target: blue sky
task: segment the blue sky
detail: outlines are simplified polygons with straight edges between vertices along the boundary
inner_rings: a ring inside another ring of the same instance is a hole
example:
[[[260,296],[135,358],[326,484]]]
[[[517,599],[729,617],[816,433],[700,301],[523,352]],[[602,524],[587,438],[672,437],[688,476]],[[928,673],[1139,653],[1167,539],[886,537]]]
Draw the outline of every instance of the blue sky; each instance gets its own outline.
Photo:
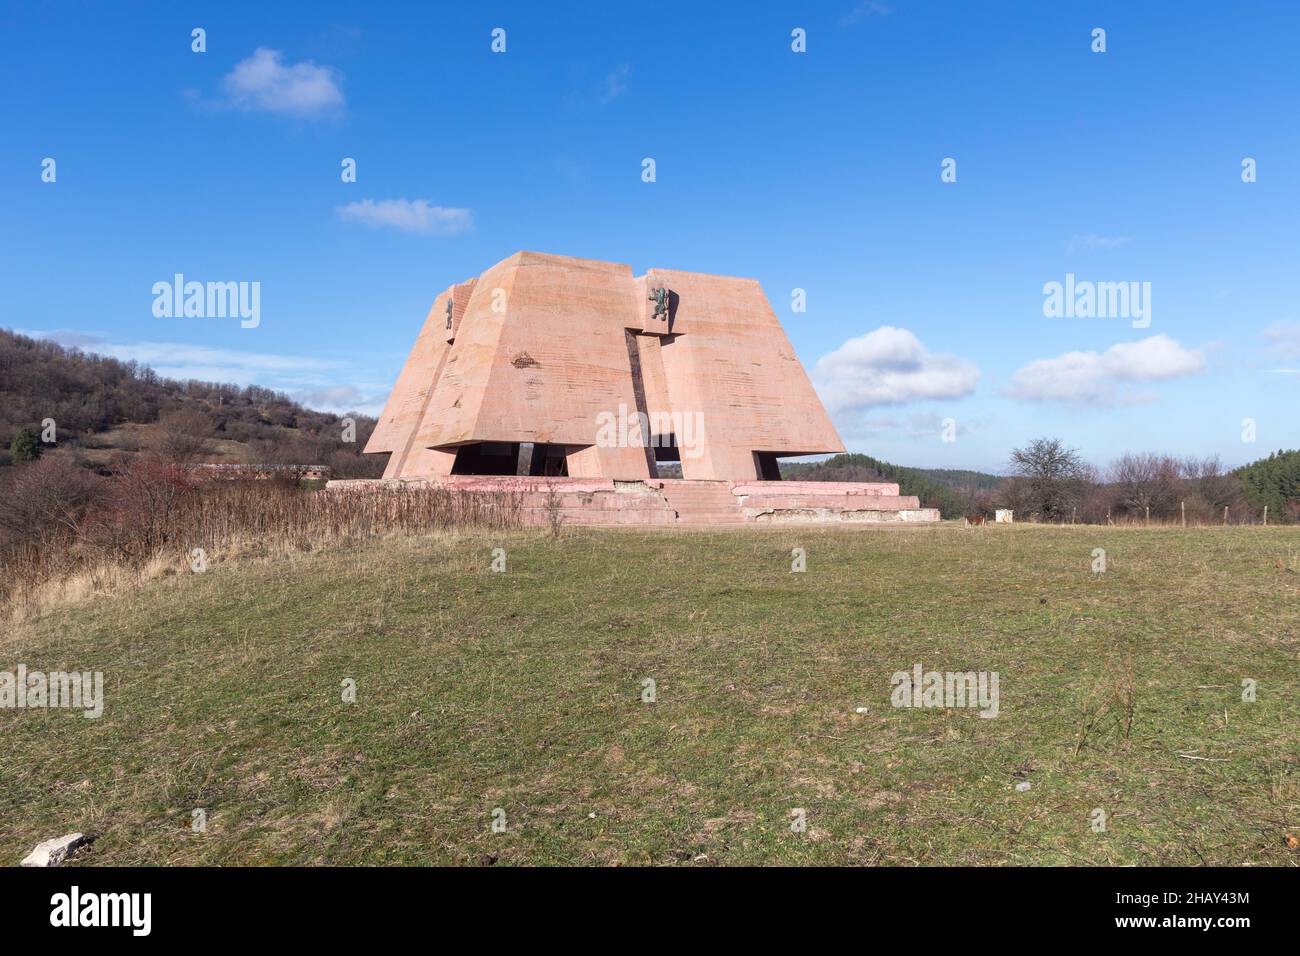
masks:
[[[1299,6],[1295,4],[842,2],[810,4],[499,4],[6,4],[0,17],[0,72],[6,91],[0,147],[0,278],[5,296],[0,325],[149,363],[167,375],[267,384],[319,408],[378,412],[435,294],[522,248],[566,255],[759,278],[850,449],[906,464],[1002,470],[1010,448],[1039,435],[1060,436],[1099,466],[1128,449],[1219,456],[1233,465],[1300,442],[1300,307],[1292,289],[1300,260]],[[193,280],[260,282],[260,321],[154,316],[152,286],[178,272]],[[1124,317],[1045,317],[1044,284],[1076,280],[1150,283],[1149,327]],[[342,158],[356,158],[357,182],[341,182]],[[206,53],[191,51],[193,28],[206,30]],[[642,182],[642,158],[655,158],[656,182]],[[806,29],[806,53],[792,51],[792,29]],[[806,290],[807,312],[791,311],[794,288]],[[956,182],[941,181],[943,159],[956,159]],[[1257,181],[1242,182],[1242,159],[1255,159]],[[491,52],[496,27],[506,30],[506,52]],[[1106,52],[1091,51],[1096,27],[1106,30]],[[55,159],[56,181],[42,182],[44,158]]]

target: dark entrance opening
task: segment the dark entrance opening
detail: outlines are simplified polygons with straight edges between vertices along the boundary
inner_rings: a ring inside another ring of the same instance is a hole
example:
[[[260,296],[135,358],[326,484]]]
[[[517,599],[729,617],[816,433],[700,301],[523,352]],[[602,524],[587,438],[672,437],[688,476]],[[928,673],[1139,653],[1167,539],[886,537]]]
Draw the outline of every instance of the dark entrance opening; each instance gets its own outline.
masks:
[[[759,481],[782,481],[778,458],[774,452],[754,452]]]
[[[651,477],[666,478],[683,478],[680,453],[674,434],[670,433],[665,435],[651,435],[651,446],[653,451],[654,465],[654,471]]]
[[[486,442],[459,446],[451,473],[455,475],[513,475],[517,473],[519,449],[519,443],[505,443]]]
[[[560,445],[539,443],[534,444],[528,474],[531,476],[568,477],[566,450],[566,446]]]
[[[654,452],[655,462],[680,462],[680,451],[676,442],[675,434],[670,433],[666,435],[654,435],[651,440]]]

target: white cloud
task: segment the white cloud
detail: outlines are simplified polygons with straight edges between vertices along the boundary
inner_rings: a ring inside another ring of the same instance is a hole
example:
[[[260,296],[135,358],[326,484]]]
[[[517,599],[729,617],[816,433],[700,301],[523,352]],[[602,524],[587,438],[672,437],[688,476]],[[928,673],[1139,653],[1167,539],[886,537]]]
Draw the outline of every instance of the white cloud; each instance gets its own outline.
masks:
[[[890,433],[893,437],[914,439],[943,437],[949,425],[949,416],[932,412],[917,411],[904,417],[892,415],[863,415],[853,420],[837,423],[842,438],[851,445],[857,440],[870,441]],[[969,435],[978,430],[979,422],[963,417],[950,420],[957,436]]]
[[[862,19],[875,15],[886,16],[892,13],[892,8],[879,0],[860,0],[851,10],[839,19],[838,25],[842,27],[850,25]]]
[[[1270,324],[1262,334],[1264,338],[1277,353],[1286,358],[1300,357],[1300,321],[1290,320],[1282,320]]]
[[[629,75],[631,68],[629,64],[623,64],[616,70],[607,75],[604,81],[605,88],[601,100],[601,104],[608,103],[626,91],[627,87],[625,81]]]
[[[362,394],[354,385],[339,385],[300,392],[299,400],[310,407],[315,408],[355,408],[357,404],[364,401]]]
[[[1132,236],[1106,236],[1093,233],[1083,234],[1077,234],[1071,237],[1067,244],[1067,254],[1073,254],[1078,248],[1099,249],[1109,250],[1126,244],[1134,240]]]
[[[408,232],[441,235],[453,235],[467,230],[472,227],[472,210],[465,208],[451,208],[432,205],[425,199],[408,200],[403,198],[377,201],[370,199],[352,202],[345,206],[337,207],[336,211],[342,221],[362,223],[372,228],[389,227]]]
[[[972,394],[981,373],[974,364],[952,355],[931,353],[911,331],[891,326],[883,326],[865,335],[849,340],[817,361],[812,376],[823,401],[832,413],[927,399],[953,399]]]
[[[307,61],[286,65],[279,51],[258,47],[251,56],[241,61],[223,79],[222,84],[231,105],[244,110],[257,110],[308,117],[331,113],[344,107],[344,97],[340,86],[341,76],[336,70]]]
[[[131,343],[115,343],[95,334],[73,330],[17,330],[21,334],[46,339],[65,346],[148,366],[164,377],[182,380],[193,379],[242,385],[255,384],[279,390],[314,385],[329,381],[328,370],[339,368],[344,363],[302,356],[252,352],[173,342],[144,341]]]
[[[220,379],[241,384],[255,382],[249,376],[257,373],[299,371],[305,374],[315,371],[338,367],[341,363],[299,356],[249,352],[182,343],[145,341],[132,343],[114,343],[95,333],[67,329],[49,330],[15,330],[20,334],[52,341],[58,344],[149,366],[167,377],[199,377],[174,375],[162,369],[200,367],[212,369],[230,369],[240,374],[240,378]]]
[[[1139,341],[1115,344],[1103,352],[1074,351],[1052,358],[1034,361],[1013,372],[1010,384],[1004,392],[1008,397],[1026,401],[1049,401],[1106,405],[1151,399],[1150,395],[1133,392],[1130,387],[1139,383],[1174,379],[1202,373],[1206,366],[1204,355],[1200,351],[1187,348],[1165,335],[1155,335]]]

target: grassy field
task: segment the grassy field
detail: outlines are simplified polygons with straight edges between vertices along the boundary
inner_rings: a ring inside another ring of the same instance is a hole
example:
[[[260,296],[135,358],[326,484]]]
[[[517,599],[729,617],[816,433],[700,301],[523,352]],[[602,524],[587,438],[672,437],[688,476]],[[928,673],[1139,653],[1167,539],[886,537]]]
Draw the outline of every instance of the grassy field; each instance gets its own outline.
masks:
[[[13,865],[40,840],[80,829],[98,838],[76,864],[1282,864],[1300,863],[1286,836],[1300,833],[1300,529],[943,528],[665,533],[575,532],[555,541],[533,532],[394,540],[283,559],[225,564],[49,614],[0,638],[0,669],[102,670],[106,704],[98,721],[63,711],[0,710],[0,860]],[[920,662],[926,670],[999,672],[1000,715],[983,720],[974,709],[894,709],[890,675]],[[791,573],[792,548],[806,549],[807,571]],[[506,549],[507,571],[489,570],[495,546]],[[191,832],[193,809],[206,809],[207,832]],[[1106,549],[1107,571],[1092,573],[1093,548]],[[1241,700],[1245,678],[1257,680],[1257,701]],[[356,680],[356,703],[344,703],[341,683]],[[655,680],[655,703],[642,701],[643,678]],[[806,832],[792,831],[795,808],[806,811]],[[1090,823],[1095,808],[1106,812],[1104,833]]]

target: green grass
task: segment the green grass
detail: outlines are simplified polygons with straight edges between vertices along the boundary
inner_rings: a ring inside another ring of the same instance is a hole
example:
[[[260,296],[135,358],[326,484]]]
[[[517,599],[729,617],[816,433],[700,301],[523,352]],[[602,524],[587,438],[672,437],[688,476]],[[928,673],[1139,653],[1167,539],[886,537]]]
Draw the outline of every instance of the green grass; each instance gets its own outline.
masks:
[[[118,597],[53,611],[0,641],[0,668],[103,670],[107,705],[99,721],[59,711],[0,711],[0,860],[14,864],[40,840],[79,829],[98,837],[81,864],[1072,864],[1296,864],[1284,838],[1300,826],[1300,662],[1300,531],[1288,529],[943,528],[662,533],[576,532],[557,541],[530,532],[389,541],[272,561],[214,565],[204,574],[160,580]],[[918,662],[933,670],[1000,672],[1001,716],[989,720],[968,709],[893,709],[889,676]],[[1134,689],[1131,733],[1111,707],[1079,744],[1090,714],[1129,679]],[[492,547],[508,550],[507,573],[489,571]],[[191,809],[207,809],[208,832],[191,833]],[[807,572],[791,574],[791,550],[807,549]],[[1108,572],[1091,573],[1093,548],[1107,549]],[[791,832],[791,809],[807,810],[807,833]],[[1258,680],[1257,702],[1241,701],[1242,678]],[[640,700],[644,677],[656,680],[657,704]],[[356,704],[340,700],[345,677],[358,683]],[[1106,810],[1107,832],[1092,832],[1089,813]],[[505,810],[506,833],[491,832],[492,810]]]

